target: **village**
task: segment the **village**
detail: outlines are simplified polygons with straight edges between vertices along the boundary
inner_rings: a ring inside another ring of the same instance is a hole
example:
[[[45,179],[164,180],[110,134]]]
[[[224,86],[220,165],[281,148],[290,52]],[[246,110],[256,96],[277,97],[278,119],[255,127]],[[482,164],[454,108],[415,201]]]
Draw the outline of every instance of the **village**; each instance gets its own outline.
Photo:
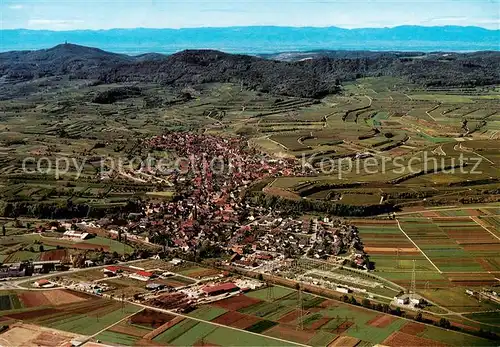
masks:
[[[60,244],[82,249],[79,255],[61,251],[52,251],[53,256],[29,265],[13,264],[4,264],[4,271],[0,273],[0,277],[22,276],[21,270],[28,269],[27,274],[60,270],[63,263],[75,268],[98,266],[160,253],[164,256],[175,257],[198,262],[206,258],[220,258],[234,266],[249,269],[266,267],[266,264],[277,259],[294,259],[302,257],[332,261],[337,264],[345,264],[363,270],[369,270],[369,262],[356,228],[342,220],[328,217],[309,216],[294,218],[273,209],[254,205],[245,199],[245,191],[252,184],[259,180],[281,176],[298,175],[300,170],[294,159],[274,159],[250,148],[238,139],[191,133],[171,133],[147,140],[145,144],[154,151],[163,151],[184,158],[191,158],[184,170],[173,170],[163,173],[176,189],[174,199],[151,199],[143,202],[139,212],[111,216],[95,220],[87,219],[76,219],[49,223],[36,226],[34,231],[40,235],[42,242],[57,240]],[[126,252],[111,252],[105,240],[113,240],[143,250],[125,258]],[[207,164],[210,158],[219,158],[219,171]],[[99,237],[104,247],[93,247]]]

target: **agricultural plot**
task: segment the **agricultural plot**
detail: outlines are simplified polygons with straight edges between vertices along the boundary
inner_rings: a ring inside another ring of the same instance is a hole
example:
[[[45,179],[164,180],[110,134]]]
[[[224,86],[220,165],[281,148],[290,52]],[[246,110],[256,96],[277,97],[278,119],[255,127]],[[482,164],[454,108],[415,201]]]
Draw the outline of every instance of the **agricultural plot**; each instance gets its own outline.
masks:
[[[248,333],[243,330],[237,330],[226,328],[206,322],[202,322],[186,318],[175,319],[168,323],[167,329],[161,332],[152,338],[145,335],[142,341],[147,341],[154,343],[173,345],[179,346],[212,344],[217,345],[232,345],[237,341],[238,345],[245,346],[272,346],[277,344],[277,340],[267,338],[264,336]],[[278,342],[281,345],[287,345],[286,340]]]
[[[413,260],[415,260],[417,286],[425,286],[429,281],[429,285],[436,286],[448,285],[446,278],[439,275],[437,271],[419,250],[399,229],[395,221],[379,221],[375,222],[365,221],[356,221],[355,224],[358,228],[364,247],[365,252],[370,255],[370,261],[373,263],[376,274],[403,286],[408,286],[411,279],[411,272],[413,268]]]
[[[418,291],[427,298],[437,304],[457,312],[474,312],[496,310],[500,308],[500,305],[494,303],[486,300],[480,301],[478,299],[467,294],[464,287],[453,287],[455,288],[437,289],[423,289]]]
[[[500,241],[494,237],[487,231],[470,218],[463,218],[457,217],[454,219],[447,218],[421,219],[400,219],[402,229],[440,271],[444,273],[456,273],[485,272],[498,269],[498,261],[497,256],[500,249]]]
[[[213,322],[244,330],[291,341],[298,343],[316,346],[323,345],[335,345],[344,346],[355,341],[354,345],[360,343],[364,345],[379,344],[388,339],[395,338],[394,334],[401,333],[404,328],[407,334],[412,331],[407,326],[412,323],[400,318],[383,314],[319,297],[309,294],[302,294],[304,311],[301,319],[297,312],[298,296],[297,292],[292,290],[284,296],[280,296],[280,287],[273,287],[279,296],[274,299],[267,298],[262,290],[255,292],[260,299],[249,297],[250,293],[227,299],[205,306],[203,313],[212,312],[214,306],[224,307],[227,312],[214,318]],[[423,336],[410,335],[414,339],[420,338],[437,344],[449,334],[452,340],[461,338],[462,334],[450,331],[437,329],[443,337],[432,338],[428,336],[435,333],[433,326],[419,325],[419,329],[413,329]],[[172,342],[174,336],[178,336],[178,330],[191,329],[195,322],[189,322],[170,332],[165,342]],[[489,341],[478,338],[463,335],[464,341],[468,341],[475,345],[490,345]],[[298,319],[302,320],[303,330],[296,330]]]
[[[24,310],[2,311],[1,314],[4,318],[17,320],[59,330],[71,332],[86,335],[91,335],[119,321],[134,312],[139,311],[139,308],[133,305],[121,303],[74,292],[70,292],[61,290],[53,291],[24,292],[19,295],[19,300],[26,309]]]
[[[482,216],[481,215],[480,220],[484,222],[491,228],[488,229],[494,232],[499,236],[500,236],[500,216]]]
[[[205,277],[209,277],[218,275],[222,272],[217,270],[198,266],[191,266],[187,265],[187,267],[184,267],[178,270],[176,269],[172,269],[172,271],[184,276],[190,277],[194,279],[199,279]]]
[[[20,309],[23,308],[23,304],[20,302],[19,297],[15,294],[3,294],[5,295],[0,295],[0,311],[4,311]]]
[[[112,239],[110,238],[106,238],[97,236],[97,237],[89,239],[84,242],[79,244],[79,246],[90,247],[94,246],[97,247],[106,248],[110,252],[116,252],[120,254],[129,254],[133,252],[133,248],[130,246]]]
[[[51,329],[50,329],[34,325],[16,322],[12,322],[9,326],[9,329],[1,333],[0,336],[2,343],[11,346],[64,346],[71,345],[71,340],[72,340],[80,335]]]

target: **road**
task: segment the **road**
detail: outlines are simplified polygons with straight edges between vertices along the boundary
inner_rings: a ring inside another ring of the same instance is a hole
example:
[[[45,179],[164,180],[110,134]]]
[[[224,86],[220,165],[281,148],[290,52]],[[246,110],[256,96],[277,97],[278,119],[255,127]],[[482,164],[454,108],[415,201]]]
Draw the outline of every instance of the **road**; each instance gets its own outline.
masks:
[[[470,216],[470,220],[471,218],[476,224],[480,225],[480,226],[494,237],[500,241],[500,237],[498,236],[487,228],[484,224],[484,222],[480,220],[480,219],[476,217]]]
[[[111,265],[101,265],[103,266],[90,267],[84,268],[74,269],[67,271],[59,271],[48,274],[39,275],[39,276],[24,277],[18,280],[14,280],[2,282],[0,282],[0,289],[12,289],[35,290],[48,290],[46,289],[40,289],[38,288],[24,287],[20,285],[27,282],[33,282],[39,279],[43,279],[59,276],[70,275],[75,273],[97,269],[102,269]],[[146,260],[144,259],[135,260],[124,262],[120,262],[112,265],[123,265],[132,264]]]
[[[408,239],[420,252],[429,262],[439,273],[443,273],[442,272],[430,259],[420,248],[407,234],[402,228],[400,223],[398,219],[396,218],[397,223],[400,230]]]

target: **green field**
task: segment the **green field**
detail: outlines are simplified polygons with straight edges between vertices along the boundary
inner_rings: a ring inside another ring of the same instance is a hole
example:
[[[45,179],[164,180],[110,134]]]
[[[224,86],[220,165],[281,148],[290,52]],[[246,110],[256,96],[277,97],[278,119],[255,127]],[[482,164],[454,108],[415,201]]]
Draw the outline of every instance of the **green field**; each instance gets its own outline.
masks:
[[[219,307],[209,306],[203,306],[188,314],[189,316],[200,319],[205,320],[212,320],[225,313],[227,311]]]
[[[110,331],[103,331],[96,336],[96,339],[102,341],[103,343],[107,343],[128,346],[134,346],[139,339],[136,337],[128,335]]]
[[[115,251],[120,254],[128,254],[133,252],[133,248],[130,246],[112,239],[98,236],[97,237],[89,239],[84,241],[84,243],[89,244],[100,245],[109,247],[111,252],[115,252]]]
[[[274,287],[273,290],[273,294],[274,298],[278,299],[286,296],[294,292],[293,290],[288,288],[282,287]],[[247,295],[254,298],[262,300],[266,300],[268,290],[266,289],[261,289],[259,290],[253,291],[248,294]]]

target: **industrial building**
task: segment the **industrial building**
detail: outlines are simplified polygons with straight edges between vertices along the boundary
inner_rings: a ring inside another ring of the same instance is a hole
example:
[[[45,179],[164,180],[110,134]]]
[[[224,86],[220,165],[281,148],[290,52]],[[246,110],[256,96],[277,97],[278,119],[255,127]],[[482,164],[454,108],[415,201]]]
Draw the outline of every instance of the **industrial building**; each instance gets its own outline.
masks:
[[[210,286],[206,286],[202,288],[202,291],[205,295],[210,296],[214,296],[226,293],[234,292],[239,290],[240,288],[233,283],[232,282],[228,282],[226,283]]]

